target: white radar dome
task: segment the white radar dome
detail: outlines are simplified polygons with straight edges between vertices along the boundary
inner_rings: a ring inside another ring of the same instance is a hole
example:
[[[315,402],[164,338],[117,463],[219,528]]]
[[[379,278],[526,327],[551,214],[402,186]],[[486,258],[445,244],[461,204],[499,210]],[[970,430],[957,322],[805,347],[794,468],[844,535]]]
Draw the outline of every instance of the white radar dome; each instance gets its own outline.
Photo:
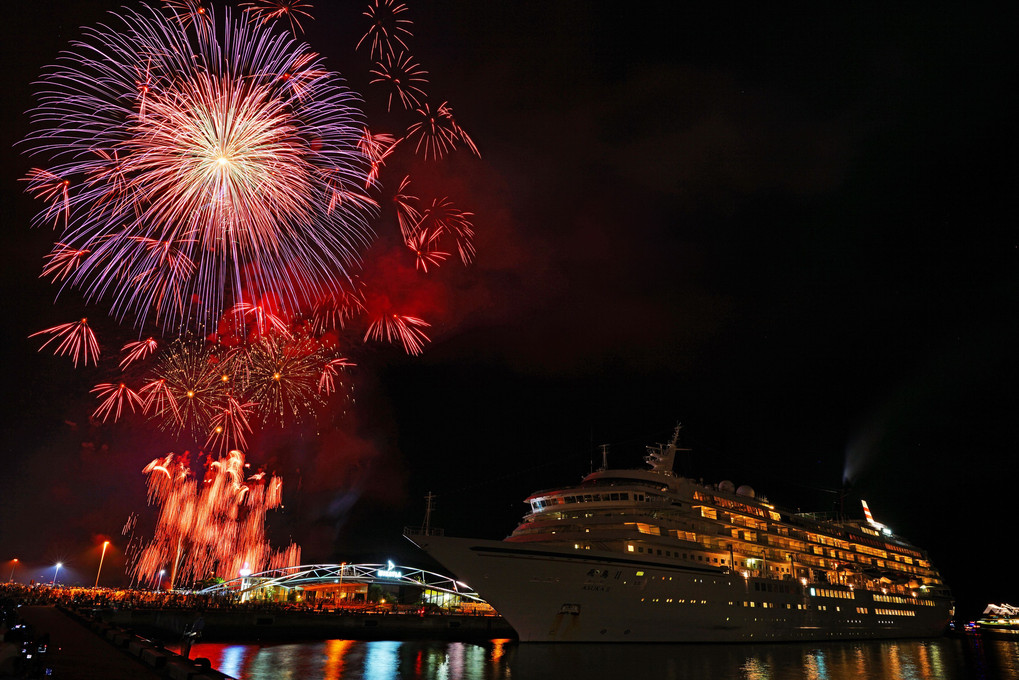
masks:
[[[747,485],[742,485],[737,488],[736,492],[738,495],[745,496],[752,498],[756,497],[755,496],[755,491],[751,486]]]
[[[733,482],[729,480],[724,480],[719,483],[718,487],[720,491],[731,493],[735,492],[735,486]]]

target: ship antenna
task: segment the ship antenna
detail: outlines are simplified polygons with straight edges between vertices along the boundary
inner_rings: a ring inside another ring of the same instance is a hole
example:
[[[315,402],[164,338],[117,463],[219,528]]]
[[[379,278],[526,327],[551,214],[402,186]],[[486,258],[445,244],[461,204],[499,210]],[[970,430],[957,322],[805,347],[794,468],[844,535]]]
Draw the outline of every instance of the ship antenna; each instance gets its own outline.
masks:
[[[677,443],[681,424],[677,424],[671,440],[668,445],[663,445],[647,446],[648,453],[645,457],[645,462],[652,466],[652,471],[669,476],[674,475],[673,468],[674,461],[677,448]]]
[[[609,444],[602,444],[600,448],[602,453],[602,469],[603,471],[608,469],[608,464],[607,460]]]
[[[426,503],[426,510],[422,530],[424,535],[430,535],[430,517],[433,507],[433,500],[437,497],[429,491],[425,497]]]

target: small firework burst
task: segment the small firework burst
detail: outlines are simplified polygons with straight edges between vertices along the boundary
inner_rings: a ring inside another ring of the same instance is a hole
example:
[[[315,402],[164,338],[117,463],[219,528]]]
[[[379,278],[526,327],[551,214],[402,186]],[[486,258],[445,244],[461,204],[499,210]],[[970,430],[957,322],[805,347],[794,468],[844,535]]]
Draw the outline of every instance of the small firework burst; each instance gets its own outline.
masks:
[[[85,367],[90,363],[97,366],[100,353],[99,345],[94,333],[89,326],[86,318],[82,318],[80,321],[63,324],[34,333],[29,338],[44,335],[50,336],[48,340],[40,347],[40,351],[52,343],[58,341],[55,352],[57,356],[70,355],[73,359],[76,368],[80,360]]]
[[[246,436],[253,431],[248,417],[255,404],[250,402],[242,403],[231,395],[227,395],[222,406],[213,418],[210,424],[211,430],[206,445],[214,450],[224,452],[234,449],[247,449],[247,441]]]
[[[422,228],[407,241],[407,245],[415,255],[415,267],[427,273],[429,266],[437,267],[450,256],[448,252],[438,250],[438,240],[441,235],[440,231]]]
[[[431,325],[419,318],[387,312],[376,317],[369,326],[365,334],[365,341],[371,340],[384,341],[391,343],[399,342],[408,354],[417,355],[423,351],[424,344],[430,340],[423,330]]]
[[[41,277],[52,276],[52,282],[65,279],[78,267],[82,259],[89,254],[88,250],[73,249],[62,243],[56,242],[52,252],[45,257],[47,261],[42,271]]]
[[[47,222],[52,219],[54,229],[58,226],[62,217],[65,227],[68,223],[70,218],[70,198],[69,191],[70,181],[62,178],[47,170],[32,168],[24,179],[28,184],[27,191],[32,194],[34,198],[49,202],[50,206],[38,216],[39,221]]]
[[[289,420],[300,419],[306,413],[311,412],[322,403],[318,388],[323,364],[327,362],[323,349],[312,339],[269,336],[248,348],[242,355],[237,373],[245,398],[253,404],[262,421],[283,424]]]
[[[406,41],[412,35],[411,31],[412,21],[404,16],[408,9],[406,5],[392,0],[371,0],[368,7],[362,14],[369,19],[370,25],[368,30],[356,45],[359,50],[363,44],[369,45],[369,53],[372,58],[381,59],[387,55],[393,55],[397,45],[405,52],[408,48]]]
[[[303,33],[304,29],[300,22],[300,17],[313,18],[307,10],[312,9],[312,4],[298,0],[256,0],[258,1],[241,3],[245,13],[250,13],[253,19],[263,23],[271,21],[284,19],[289,21],[292,33],[296,34],[299,30]]]
[[[473,261],[476,251],[473,243],[474,233],[470,219],[474,213],[463,211],[455,207],[451,200],[445,197],[433,200],[430,207],[425,210],[418,226],[421,230],[434,234],[436,239],[447,236],[453,239],[462,261],[465,265]]]
[[[105,421],[112,415],[115,423],[121,416],[125,405],[134,413],[136,408],[140,411],[144,409],[144,398],[124,383],[104,383],[95,386],[91,391],[102,401],[91,417]]]
[[[179,432],[186,431],[195,436],[206,436],[210,430],[212,420],[220,413],[231,378],[229,362],[224,362],[214,353],[213,348],[200,341],[190,340],[181,340],[175,342],[160,355],[153,369],[153,377],[141,391],[147,398],[148,413],[164,428]]]
[[[366,181],[366,187],[370,187],[378,181],[379,172],[386,159],[394,152],[400,141],[387,133],[380,133],[374,134],[366,127],[357,147],[371,163],[371,168]]]
[[[149,339],[128,343],[121,349],[123,356],[119,366],[123,370],[136,361],[142,360],[156,351],[158,347],[158,343],[155,339],[150,337]]]
[[[408,127],[405,138],[415,142],[415,153],[420,153],[426,160],[430,157],[435,160],[442,158],[462,144],[466,146],[476,155],[480,155],[473,141],[454,119],[452,110],[446,101],[433,110],[430,104],[426,103],[415,110],[418,119]]]
[[[387,111],[392,109],[394,95],[398,98],[404,109],[411,110],[419,107],[427,96],[422,88],[428,81],[426,77],[428,73],[409,55],[402,52],[398,55],[393,56],[386,54],[380,61],[376,62],[370,73],[374,78],[369,82],[382,85],[388,90],[387,103]]]

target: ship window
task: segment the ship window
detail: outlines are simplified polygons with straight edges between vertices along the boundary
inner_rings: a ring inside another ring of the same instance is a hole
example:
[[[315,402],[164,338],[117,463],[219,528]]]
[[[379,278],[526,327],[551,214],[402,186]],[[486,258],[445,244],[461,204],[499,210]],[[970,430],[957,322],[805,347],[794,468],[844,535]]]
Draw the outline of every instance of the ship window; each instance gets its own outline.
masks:
[[[620,500],[626,501],[629,500],[629,494],[625,492],[620,494]]]
[[[610,500],[614,500],[613,501],[619,500],[619,494],[617,493],[611,493],[610,496]]]

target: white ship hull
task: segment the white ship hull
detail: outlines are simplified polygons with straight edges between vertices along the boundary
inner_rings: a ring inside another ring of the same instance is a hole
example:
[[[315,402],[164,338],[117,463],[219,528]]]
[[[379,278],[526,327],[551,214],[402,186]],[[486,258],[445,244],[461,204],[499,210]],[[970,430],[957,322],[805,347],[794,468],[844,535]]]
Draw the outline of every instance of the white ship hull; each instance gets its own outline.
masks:
[[[880,593],[827,584],[802,584],[799,580],[751,579],[725,569],[672,564],[664,560],[579,549],[570,551],[570,545],[465,539],[436,536],[412,536],[412,540],[480,594],[511,624],[522,642],[724,642],[869,639],[936,636],[942,634],[952,614],[952,602],[948,598],[928,595],[892,599]]]

